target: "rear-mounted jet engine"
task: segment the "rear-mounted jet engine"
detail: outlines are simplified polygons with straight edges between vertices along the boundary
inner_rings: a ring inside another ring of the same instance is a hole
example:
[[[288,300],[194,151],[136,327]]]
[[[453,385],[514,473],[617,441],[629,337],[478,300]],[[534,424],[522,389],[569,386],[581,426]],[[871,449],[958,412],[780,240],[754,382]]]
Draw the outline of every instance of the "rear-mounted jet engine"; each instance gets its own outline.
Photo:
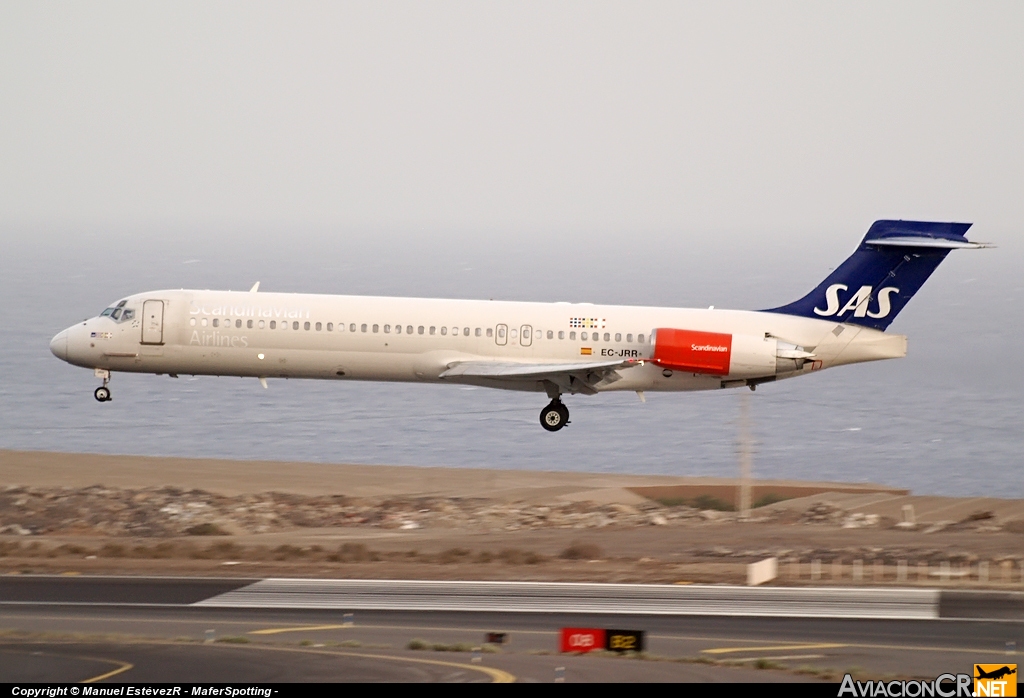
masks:
[[[654,349],[652,361],[659,366],[675,371],[740,379],[764,378],[800,370],[813,354],[797,346],[769,336],[761,337],[669,328],[657,328],[652,334]]]

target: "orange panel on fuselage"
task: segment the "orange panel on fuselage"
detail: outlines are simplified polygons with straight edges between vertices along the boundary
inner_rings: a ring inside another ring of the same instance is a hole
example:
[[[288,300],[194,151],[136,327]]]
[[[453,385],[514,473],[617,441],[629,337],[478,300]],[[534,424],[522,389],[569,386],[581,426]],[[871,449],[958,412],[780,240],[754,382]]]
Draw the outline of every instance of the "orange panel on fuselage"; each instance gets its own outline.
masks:
[[[671,369],[701,374],[720,375],[728,375],[730,368],[732,344],[732,334],[727,334],[668,328],[657,328],[653,360],[657,365]]]

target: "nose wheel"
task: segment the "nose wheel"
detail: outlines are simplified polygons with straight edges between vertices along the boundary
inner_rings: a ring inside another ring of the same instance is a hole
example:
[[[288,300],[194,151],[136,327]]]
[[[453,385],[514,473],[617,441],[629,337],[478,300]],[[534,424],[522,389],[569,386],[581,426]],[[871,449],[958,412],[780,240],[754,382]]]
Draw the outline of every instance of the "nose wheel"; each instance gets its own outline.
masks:
[[[110,389],[107,387],[110,379],[110,371],[103,369],[95,369],[95,376],[102,379],[103,385],[94,391],[94,396],[97,401],[102,402],[110,401],[112,399]]]
[[[551,402],[541,411],[540,418],[540,422],[543,428],[548,431],[553,432],[560,430],[569,423],[569,412],[567,408],[561,401],[556,399]]]

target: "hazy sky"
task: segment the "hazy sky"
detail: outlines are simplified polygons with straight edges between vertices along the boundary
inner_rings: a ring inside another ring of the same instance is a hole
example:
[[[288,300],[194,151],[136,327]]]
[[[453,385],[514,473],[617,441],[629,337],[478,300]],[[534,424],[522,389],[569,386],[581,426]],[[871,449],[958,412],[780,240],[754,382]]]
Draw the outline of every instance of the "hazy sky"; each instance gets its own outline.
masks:
[[[1024,3],[1010,2],[544,2],[176,2],[2,3],[0,9],[0,219],[8,235],[17,230],[58,238],[96,226],[109,230],[200,229],[218,234],[286,226],[302,239],[372,230],[387,236],[478,234],[556,235],[596,245],[645,236],[726,234],[743,241],[770,233],[784,243],[842,231],[845,251],[874,218],[892,217],[974,221],[982,238],[1006,237],[1020,229],[1024,176]]]

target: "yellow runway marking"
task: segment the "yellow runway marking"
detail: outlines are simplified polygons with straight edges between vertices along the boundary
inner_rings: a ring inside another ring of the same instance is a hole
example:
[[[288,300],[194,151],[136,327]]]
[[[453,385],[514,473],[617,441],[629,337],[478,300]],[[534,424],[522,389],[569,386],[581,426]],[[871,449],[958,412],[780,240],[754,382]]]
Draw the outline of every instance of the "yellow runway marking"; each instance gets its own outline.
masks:
[[[388,655],[346,652],[278,647],[265,647],[249,645],[243,648],[267,651],[277,651],[324,655],[329,656],[345,656],[406,662],[451,667],[480,672],[491,677],[494,683],[514,683],[517,677],[500,669],[479,665],[467,664],[438,660]]]
[[[91,683],[98,682],[111,677],[125,672],[135,667],[133,664],[123,661],[97,657],[84,656],[65,654],[60,654],[53,652],[37,652],[38,655],[62,658],[67,658],[116,665],[118,668],[100,675],[82,680],[80,683]],[[11,648],[16,652],[27,653],[26,650]]]
[[[715,654],[722,654],[746,652],[766,652],[796,650],[829,649],[848,647],[850,645],[834,643],[820,643],[816,644],[795,644],[764,646],[732,647],[724,647],[701,650],[702,653]]]
[[[81,683],[95,683],[125,672],[133,669],[133,664],[116,660],[91,657],[77,657],[80,659],[84,659],[111,664],[119,665],[118,668],[109,672],[83,680]]]
[[[491,678],[493,683],[514,683],[517,677],[510,673],[496,668],[479,665],[421,658],[390,655],[273,646],[249,645],[229,645],[220,649],[269,651],[270,652],[287,652],[328,656],[345,656],[451,667],[483,673]],[[135,667],[132,664],[115,660],[101,658],[67,655],[62,656],[119,665],[117,669],[85,680],[80,683],[94,683],[127,671]],[[129,644],[144,645],[175,646],[190,646],[184,643],[170,641],[141,639],[133,641]],[[74,643],[57,643],[71,645]]]
[[[300,626],[277,628],[271,628],[249,631],[246,634],[259,635],[271,635],[283,633],[309,631],[317,631],[341,629],[355,627],[351,625],[332,625],[310,626]]]
[[[733,658],[726,661],[739,663],[754,662],[761,660],[787,660],[785,661],[799,660],[820,659],[825,658],[825,655],[817,654],[808,654],[806,655],[788,655],[761,657]]]

